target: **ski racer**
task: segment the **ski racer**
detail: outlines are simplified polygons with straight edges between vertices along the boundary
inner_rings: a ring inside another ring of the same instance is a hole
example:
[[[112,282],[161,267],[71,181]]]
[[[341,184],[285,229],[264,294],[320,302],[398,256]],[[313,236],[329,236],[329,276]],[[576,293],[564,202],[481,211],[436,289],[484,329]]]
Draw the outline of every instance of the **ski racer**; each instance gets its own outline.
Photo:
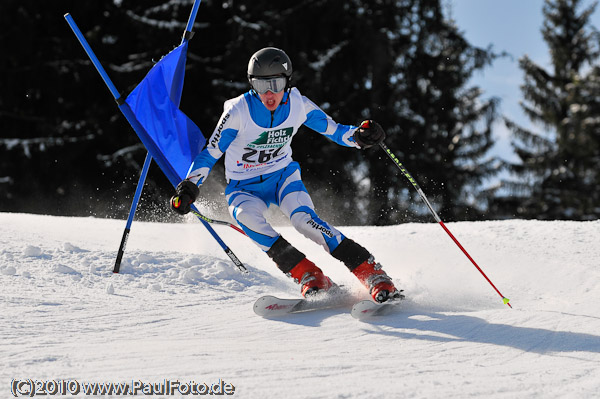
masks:
[[[400,296],[391,279],[381,268],[369,251],[321,219],[316,213],[311,198],[302,181],[299,164],[292,159],[291,141],[302,124],[342,146],[363,149],[377,145],[385,139],[385,133],[379,124],[370,120],[364,121],[359,127],[339,124],[291,85],[293,68],[291,60],[283,50],[269,46],[256,52],[249,60],[247,75],[250,85],[249,91],[224,103],[224,111],[205,147],[192,162],[185,180],[180,182],[170,202],[171,209],[182,215],[188,213],[191,205],[199,196],[199,188],[206,179],[215,163],[224,153],[227,184],[225,193],[230,213],[244,231],[275,263],[280,270],[300,284],[302,295],[306,297],[330,289],[334,285],[324,272],[281,236],[266,220],[264,214],[270,204],[277,205],[300,233],[319,244],[335,258],[343,262],[369,291],[374,301],[381,303]]]

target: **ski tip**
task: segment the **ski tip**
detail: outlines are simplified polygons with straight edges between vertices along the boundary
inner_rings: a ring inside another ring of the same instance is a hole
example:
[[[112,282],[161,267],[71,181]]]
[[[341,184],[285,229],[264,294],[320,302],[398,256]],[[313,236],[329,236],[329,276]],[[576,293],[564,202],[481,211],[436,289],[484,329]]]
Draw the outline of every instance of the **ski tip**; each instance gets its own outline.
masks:
[[[394,309],[397,309],[397,307],[402,301],[405,297],[401,297],[392,299],[382,303],[378,303],[370,299],[360,301],[355,304],[351,311],[351,316],[360,321],[365,321],[375,316],[381,316],[387,314]]]
[[[255,301],[253,308],[254,312],[258,315],[265,318],[275,318],[289,313],[302,299],[282,299],[269,295],[261,297]]]
[[[509,303],[510,301],[511,300],[505,297],[503,297],[503,303],[507,305],[511,308],[512,308],[511,304]]]

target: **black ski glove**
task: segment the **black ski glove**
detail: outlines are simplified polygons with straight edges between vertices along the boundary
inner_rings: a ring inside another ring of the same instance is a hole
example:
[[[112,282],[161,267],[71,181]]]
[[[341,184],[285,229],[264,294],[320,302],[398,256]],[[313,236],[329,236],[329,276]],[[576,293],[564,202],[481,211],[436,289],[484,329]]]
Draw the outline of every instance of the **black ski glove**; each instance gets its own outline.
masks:
[[[365,149],[378,144],[382,142],[387,137],[382,127],[376,122],[372,120],[364,120],[355,132],[353,136],[356,142],[360,145],[361,149]]]
[[[190,212],[191,206],[195,201],[199,194],[199,190],[198,186],[189,180],[182,180],[176,188],[176,194],[171,197],[170,204],[172,210],[181,215],[184,215]]]

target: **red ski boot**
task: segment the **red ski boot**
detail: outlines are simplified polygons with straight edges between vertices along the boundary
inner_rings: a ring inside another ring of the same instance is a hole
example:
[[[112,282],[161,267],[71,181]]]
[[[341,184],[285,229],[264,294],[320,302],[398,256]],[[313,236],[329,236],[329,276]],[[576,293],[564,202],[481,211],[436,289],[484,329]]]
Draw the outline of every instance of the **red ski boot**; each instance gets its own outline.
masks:
[[[373,257],[370,258],[354,269],[352,272],[369,291],[374,301],[381,303],[393,298],[398,298],[401,296],[400,292],[396,289],[391,279],[382,269],[380,263],[375,263]]]
[[[297,264],[290,272],[290,274],[295,281],[301,285],[301,292],[304,297],[313,295],[320,291],[325,291],[332,287],[333,283],[328,277],[324,275],[321,269],[319,268],[312,262],[306,258],[305,258]]]

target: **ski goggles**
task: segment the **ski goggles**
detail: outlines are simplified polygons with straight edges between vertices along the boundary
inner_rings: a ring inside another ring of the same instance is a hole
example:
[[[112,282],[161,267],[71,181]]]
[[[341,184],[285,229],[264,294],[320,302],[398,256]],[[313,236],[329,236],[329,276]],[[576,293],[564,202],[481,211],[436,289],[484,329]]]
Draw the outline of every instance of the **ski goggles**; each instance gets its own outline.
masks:
[[[265,94],[268,90],[274,93],[278,93],[284,90],[287,84],[287,78],[282,76],[277,77],[261,78],[250,78],[250,83],[252,87],[256,92],[260,94]]]

